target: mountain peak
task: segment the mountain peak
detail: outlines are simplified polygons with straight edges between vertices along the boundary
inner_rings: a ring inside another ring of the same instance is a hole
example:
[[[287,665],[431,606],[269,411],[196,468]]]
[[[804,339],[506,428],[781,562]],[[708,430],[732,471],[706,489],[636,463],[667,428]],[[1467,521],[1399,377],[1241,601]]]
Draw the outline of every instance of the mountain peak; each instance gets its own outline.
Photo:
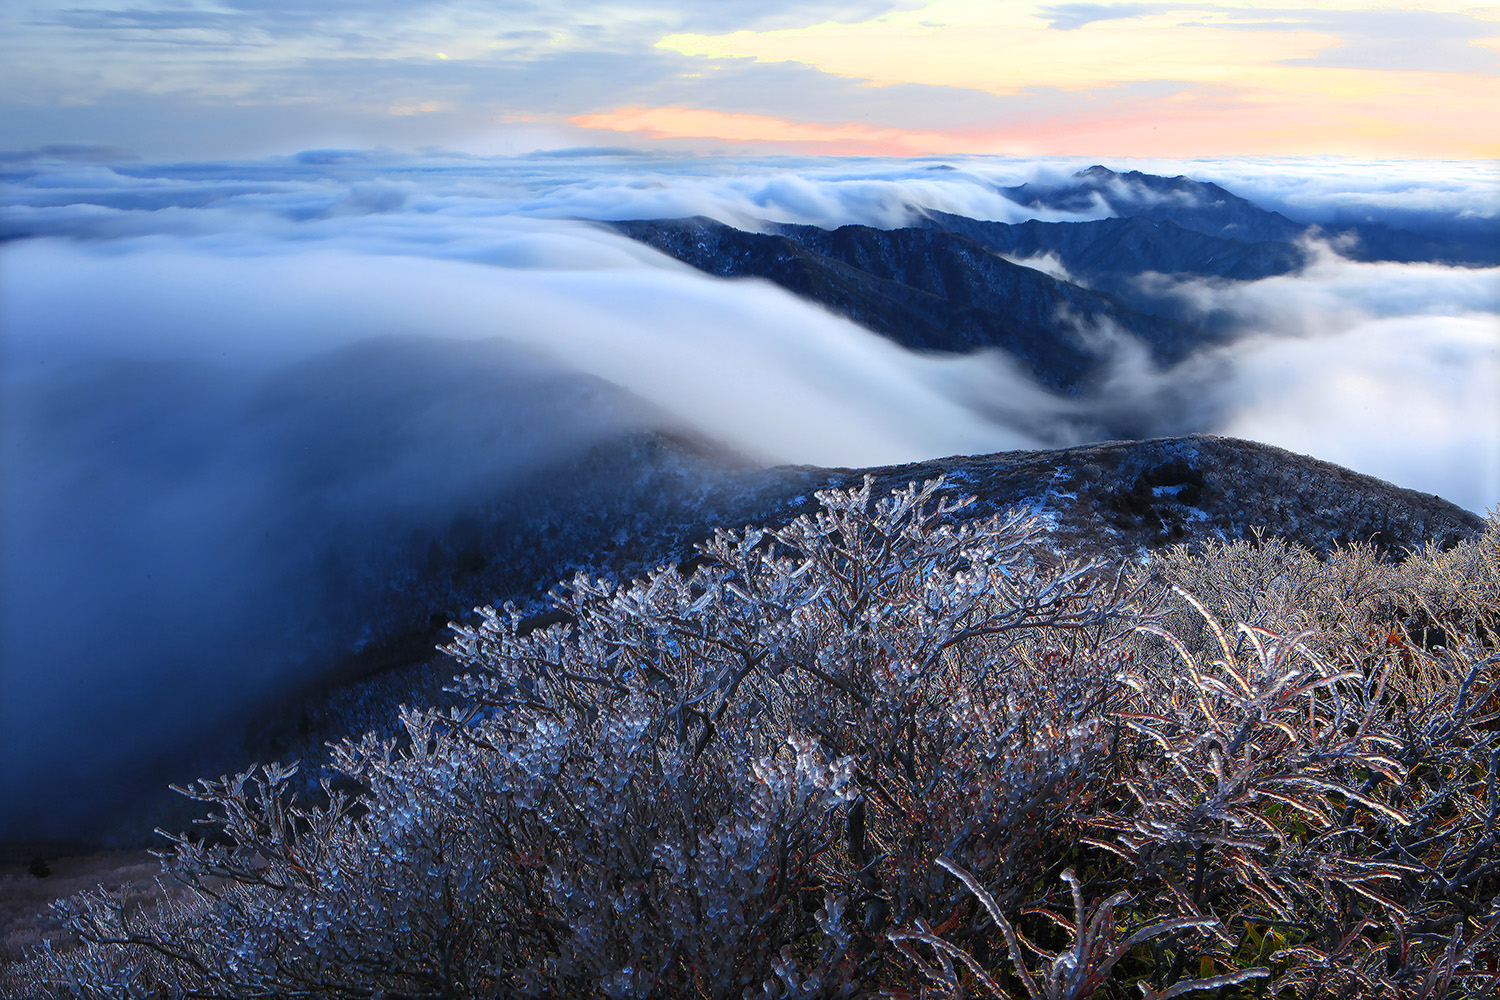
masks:
[[[1102,207],[1118,217],[1167,221],[1205,234],[1245,242],[1292,242],[1304,234],[1306,227],[1228,191],[1216,183],[1195,180],[1185,176],[1167,177],[1134,170],[1122,172],[1097,164],[1079,171],[1061,184],[1034,182],[1001,190],[1003,194],[1024,206],[1078,214],[1096,214]]]

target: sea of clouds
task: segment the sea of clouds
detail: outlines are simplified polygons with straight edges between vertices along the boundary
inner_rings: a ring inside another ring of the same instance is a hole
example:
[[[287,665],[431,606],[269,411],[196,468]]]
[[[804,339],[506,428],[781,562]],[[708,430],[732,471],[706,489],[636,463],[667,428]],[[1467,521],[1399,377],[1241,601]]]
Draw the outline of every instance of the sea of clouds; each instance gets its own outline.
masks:
[[[1355,263],[1324,247],[1300,274],[1243,283],[1143,278],[1190,309],[1233,318],[1237,336],[1164,371],[1114,333],[1115,365],[1096,391],[1067,399],[1038,386],[1004,356],[920,357],[764,282],[713,279],[596,225],[594,221],[703,215],[750,229],[772,222],[898,227],[927,209],[1007,222],[1100,218],[1026,209],[1000,193],[1009,184],[1061,182],[1087,161],[655,158],[610,150],[564,151],[501,159],[330,150],[252,162],[147,164],[75,148],[0,156],[6,201],[0,250],[1,475],[0,802],[30,804],[0,818],[0,835],[77,832],[83,812],[42,808],[48,788],[125,788],[146,762],[210,738],[235,707],[273,694],[317,594],[308,590],[328,547],[435,522],[626,429],[688,428],[757,461],[858,465],[1084,442],[1123,425],[1146,434],[1226,433],[1278,444],[1483,510],[1500,502],[1500,271],[1426,264]],[[1385,222],[1430,231],[1497,224],[1494,178],[1489,165],[1247,160],[1109,164],[1214,181],[1302,223]]]

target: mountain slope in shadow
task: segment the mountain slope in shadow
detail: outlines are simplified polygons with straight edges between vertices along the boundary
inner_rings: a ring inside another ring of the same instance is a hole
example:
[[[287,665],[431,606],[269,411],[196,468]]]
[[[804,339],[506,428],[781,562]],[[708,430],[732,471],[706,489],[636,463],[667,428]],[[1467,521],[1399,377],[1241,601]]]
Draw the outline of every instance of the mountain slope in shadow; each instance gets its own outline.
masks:
[[[883,230],[851,225],[830,231],[804,226],[782,226],[770,233],[749,233],[706,218],[614,222],[617,230],[708,273],[723,277],[764,278],[915,351],[966,353],[987,349],[1005,350],[1047,387],[1075,391],[1100,372],[1110,354],[1107,346],[1090,339],[1088,332],[1106,326],[1142,341],[1163,364],[1183,357],[1202,339],[1196,331],[1172,320],[1146,315],[1109,296],[1007,260],[965,235],[930,229]]]

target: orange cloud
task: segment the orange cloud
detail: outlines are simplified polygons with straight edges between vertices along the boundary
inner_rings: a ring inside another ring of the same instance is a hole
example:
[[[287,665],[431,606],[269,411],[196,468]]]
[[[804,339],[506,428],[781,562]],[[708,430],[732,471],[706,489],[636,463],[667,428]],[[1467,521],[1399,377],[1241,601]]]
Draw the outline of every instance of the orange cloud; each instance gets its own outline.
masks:
[[[627,107],[605,113],[576,116],[566,120],[578,127],[645,134],[654,139],[698,138],[747,143],[782,143],[829,153],[856,153],[876,155],[909,155],[940,152],[989,152],[993,149],[957,148],[956,143],[971,143],[957,136],[851,123],[831,124],[800,122],[769,116],[680,107]]]
[[[829,154],[894,156],[978,154],[1039,155],[1112,155],[1146,157],[1192,157],[1210,149],[1217,155],[1353,155],[1379,157],[1486,158],[1500,157],[1500,143],[1477,134],[1472,126],[1483,110],[1450,94],[1446,101],[1416,85],[1393,106],[1386,94],[1335,103],[1289,100],[1283,94],[1258,92],[1230,101],[1184,93],[1171,98],[1125,106],[1118,103],[1082,104],[1066,112],[1010,124],[992,122],[941,132],[856,123],[801,122],[778,117],[683,107],[627,107],[568,119],[569,125],[640,135],[656,140],[707,140]]]
[[[1493,117],[1494,76],[1449,68],[1434,57],[1423,67],[1313,65],[1312,60],[1347,42],[1334,27],[1359,28],[1359,0],[1331,0],[1296,17],[1275,0],[1240,0],[1229,9],[1214,5],[1149,5],[1137,16],[1095,20],[1076,30],[1049,29],[1031,5],[996,4],[991,0],[931,0],[920,9],[860,23],[827,23],[805,28],[709,35],[679,34],[660,39],[658,47],[693,57],[804,64],[838,77],[882,85],[915,84],[976,90],[1017,101],[1038,90],[1078,96],[1079,102],[1046,119],[975,121],[941,136],[908,134],[867,123],[862,128],[888,133],[879,141],[928,152],[955,151],[1166,156],[1212,154],[1322,154],[1452,158],[1494,157],[1500,143],[1475,124]],[[1107,100],[1109,89],[1165,81],[1178,82],[1200,97],[1213,88],[1229,98],[1181,102],[1144,96],[1130,106]],[[1458,0],[1424,0],[1422,4],[1398,3],[1394,9],[1460,12],[1480,30],[1497,18],[1497,7],[1474,8]],[[1452,26],[1451,50],[1495,50],[1494,37],[1475,39]],[[1311,16],[1328,10],[1351,15],[1342,22]],[[1411,39],[1416,48],[1445,41],[1436,36]]]

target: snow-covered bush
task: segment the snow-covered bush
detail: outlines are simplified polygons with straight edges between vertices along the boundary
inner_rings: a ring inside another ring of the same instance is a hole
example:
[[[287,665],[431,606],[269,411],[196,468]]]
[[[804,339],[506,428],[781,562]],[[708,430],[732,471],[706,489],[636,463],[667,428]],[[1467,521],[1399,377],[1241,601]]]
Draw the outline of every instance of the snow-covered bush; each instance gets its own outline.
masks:
[[[1045,547],[1046,533],[1023,513],[971,521],[938,480],[876,501],[864,489],[818,494],[823,510],[779,528],[717,533],[687,568],[666,566],[627,586],[580,577],[556,594],[558,623],[538,629],[512,609],[488,609],[448,647],[464,668],[461,710],[403,712],[403,739],[360,738],[335,746],[321,802],[298,804],[289,769],[273,765],[184,789],[210,808],[208,837],[175,836],[166,872],[192,890],[153,914],[129,910],[101,892],[60,904],[82,947],[34,960],[21,976],[39,994],[83,997],[900,997],[1125,995],[1126,985],[1162,998],[1200,990],[1288,995],[1489,996],[1483,974],[1500,916],[1495,735],[1474,723],[1494,696],[1495,656],[1479,634],[1454,635],[1440,652],[1348,628],[1337,634],[1370,641],[1320,653],[1299,635],[1252,627],[1230,634],[1185,593],[1213,648],[1190,648],[1164,627],[1145,577],[1120,567],[1075,564]],[[1405,658],[1441,658],[1451,683],[1422,705],[1391,700],[1386,683]]]

